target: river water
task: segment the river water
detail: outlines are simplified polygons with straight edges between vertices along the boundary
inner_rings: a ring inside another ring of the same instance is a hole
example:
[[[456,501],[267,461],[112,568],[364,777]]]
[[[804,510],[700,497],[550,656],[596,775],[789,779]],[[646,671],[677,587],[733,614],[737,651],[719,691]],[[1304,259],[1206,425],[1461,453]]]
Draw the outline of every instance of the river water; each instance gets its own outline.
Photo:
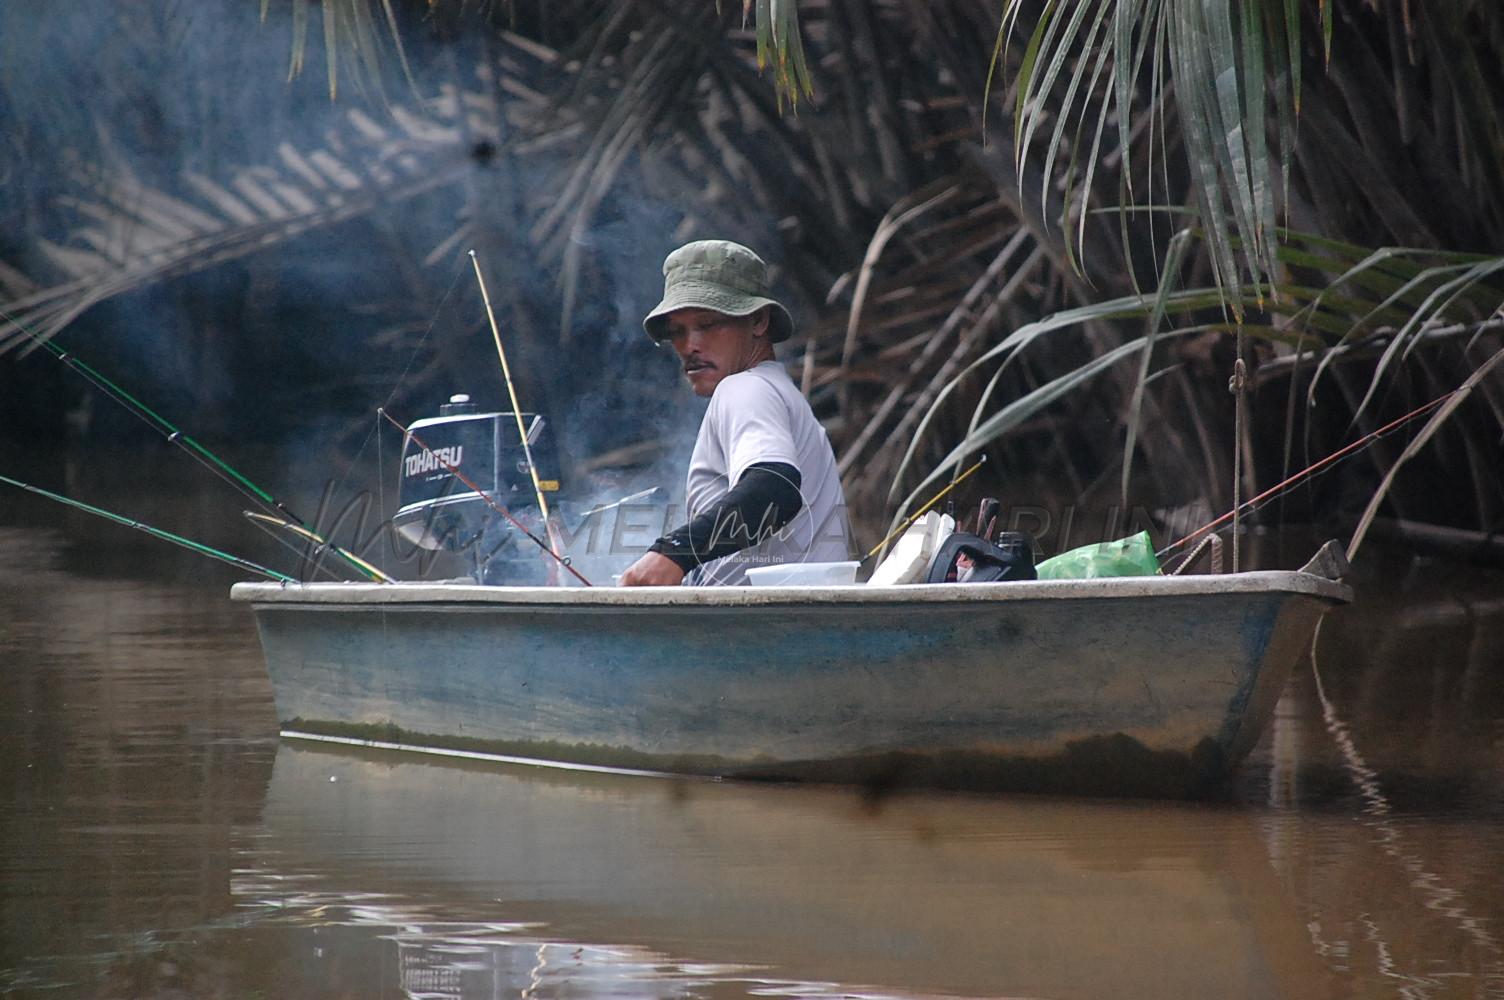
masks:
[[[875,801],[843,789],[756,786],[448,763],[281,741],[250,612],[225,596],[237,573],[104,529],[6,497],[0,526],[0,994],[51,998],[853,996],[1157,997],[1504,997],[1504,575],[1377,552],[1361,565],[1360,602],[1327,618],[1311,659],[1298,667],[1265,740],[1214,800],[1176,803],[902,793]]]

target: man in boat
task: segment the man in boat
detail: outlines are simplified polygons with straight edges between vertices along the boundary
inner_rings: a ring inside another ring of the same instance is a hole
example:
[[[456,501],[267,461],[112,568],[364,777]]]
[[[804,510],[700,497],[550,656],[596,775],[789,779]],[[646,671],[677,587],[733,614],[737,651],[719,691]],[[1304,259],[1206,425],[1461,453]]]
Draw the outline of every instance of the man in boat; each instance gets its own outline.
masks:
[[[657,344],[670,343],[695,394],[710,399],[689,465],[686,494],[690,520],[653,543],[648,552],[621,575],[621,586],[745,584],[747,568],[788,563],[848,560],[850,548],[843,494],[829,437],[782,365],[775,360],[773,345],[791,337],[794,325],[787,309],[770,295],[767,266],[757,254],[735,242],[708,240],[691,243],[671,253],[664,262],[664,298],[643,321],[644,328]]]

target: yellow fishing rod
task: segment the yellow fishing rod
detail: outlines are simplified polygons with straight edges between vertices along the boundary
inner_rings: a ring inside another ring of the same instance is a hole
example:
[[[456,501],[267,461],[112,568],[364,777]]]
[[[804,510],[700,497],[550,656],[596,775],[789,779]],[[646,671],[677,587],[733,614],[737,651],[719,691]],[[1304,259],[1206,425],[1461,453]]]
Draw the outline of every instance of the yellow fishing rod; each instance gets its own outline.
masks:
[[[963,472],[921,506],[863,557],[863,561],[878,553],[891,541],[909,527],[912,523],[929,510],[959,484],[971,475],[987,461],[987,457],[984,453],[979,460]]]
[[[326,549],[335,551],[343,558],[374,580],[385,583],[392,583],[396,581],[372,564],[360,557],[327,541],[317,533],[300,524],[269,515],[251,511],[242,511],[243,515],[254,523],[283,529],[315,545],[315,553]]]
[[[528,433],[522,422],[521,410],[498,327],[476,251],[472,249],[469,253],[480,288],[487,316],[499,358],[526,461],[528,466],[537,501],[546,530],[549,530],[549,511],[537,470],[530,448]]]

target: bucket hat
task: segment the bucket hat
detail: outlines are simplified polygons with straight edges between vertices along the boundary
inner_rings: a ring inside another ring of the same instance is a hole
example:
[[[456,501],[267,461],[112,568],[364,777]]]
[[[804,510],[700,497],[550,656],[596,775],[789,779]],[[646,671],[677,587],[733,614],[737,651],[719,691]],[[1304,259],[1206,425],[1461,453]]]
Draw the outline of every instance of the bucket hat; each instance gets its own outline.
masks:
[[[667,337],[667,314],[683,308],[701,308],[739,317],[748,315],[765,306],[770,306],[770,342],[779,343],[793,334],[793,321],[787,309],[770,295],[767,265],[755,252],[735,242],[720,240],[704,240],[690,243],[672,252],[664,261],[663,270],[665,282],[663,299],[643,320],[644,329],[657,342]]]

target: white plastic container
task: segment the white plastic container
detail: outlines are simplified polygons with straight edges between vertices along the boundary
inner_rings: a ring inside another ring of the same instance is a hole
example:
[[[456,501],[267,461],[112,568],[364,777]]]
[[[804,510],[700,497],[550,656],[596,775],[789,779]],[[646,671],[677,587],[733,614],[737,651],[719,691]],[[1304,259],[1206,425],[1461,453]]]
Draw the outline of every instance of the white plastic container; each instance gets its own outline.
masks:
[[[868,582],[868,586],[888,586],[922,583],[930,562],[942,543],[956,529],[953,517],[931,511],[908,528],[881,563],[877,566]]]
[[[746,570],[747,581],[754,586],[837,586],[854,584],[859,561],[843,561],[820,563],[792,563],[750,568]]]

